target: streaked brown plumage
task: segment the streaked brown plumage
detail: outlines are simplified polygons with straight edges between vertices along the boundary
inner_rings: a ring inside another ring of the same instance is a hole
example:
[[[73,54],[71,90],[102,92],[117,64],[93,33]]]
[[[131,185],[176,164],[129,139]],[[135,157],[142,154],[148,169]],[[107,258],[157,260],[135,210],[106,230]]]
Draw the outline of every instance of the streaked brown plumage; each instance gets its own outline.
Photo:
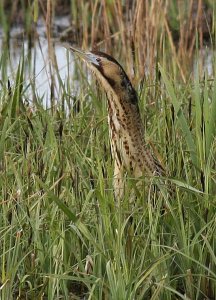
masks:
[[[96,77],[107,94],[108,112],[108,119],[110,139],[112,154],[114,161],[114,184],[115,196],[118,198],[122,196],[124,189],[124,173],[126,172],[136,178],[137,178],[146,174],[160,176],[164,175],[164,170],[158,160],[154,157],[150,148],[146,144],[144,138],[144,128],[142,123],[138,105],[138,100],[137,95],[127,75],[119,63],[111,56],[102,52],[95,51],[87,52],[68,46],[68,48],[74,52],[85,61]]]

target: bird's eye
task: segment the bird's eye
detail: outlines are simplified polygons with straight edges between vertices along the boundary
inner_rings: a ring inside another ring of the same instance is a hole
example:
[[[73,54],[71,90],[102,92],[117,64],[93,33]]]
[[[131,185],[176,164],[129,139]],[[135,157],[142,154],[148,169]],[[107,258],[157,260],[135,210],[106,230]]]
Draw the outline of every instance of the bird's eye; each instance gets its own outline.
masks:
[[[102,60],[100,58],[96,58],[96,61],[99,62]]]

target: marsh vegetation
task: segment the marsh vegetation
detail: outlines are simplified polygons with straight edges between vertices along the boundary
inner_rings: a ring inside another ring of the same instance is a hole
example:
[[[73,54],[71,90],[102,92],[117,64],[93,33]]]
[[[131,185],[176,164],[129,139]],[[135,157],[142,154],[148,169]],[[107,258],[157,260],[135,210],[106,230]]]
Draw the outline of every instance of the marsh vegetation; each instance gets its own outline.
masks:
[[[66,1],[36,1],[0,1],[1,43],[0,72],[0,179],[1,185],[0,228],[0,296],[1,300],[16,299],[97,299],[129,300],[216,299],[216,258],[215,254],[216,200],[216,126],[215,1],[162,1],[107,1],[76,0]],[[139,95],[139,105],[146,131],[146,139],[158,152],[158,156],[171,176],[167,179],[176,188],[176,195],[172,198],[163,193],[154,193],[152,185],[156,179],[143,177],[143,188],[137,191],[136,203],[129,205],[130,191],[134,184],[133,178],[129,178],[122,205],[117,209],[114,201],[112,184],[113,164],[111,157],[107,122],[106,97],[84,66],[58,44],[65,40],[81,48],[95,48],[110,53],[123,65]],[[169,210],[161,216],[161,207],[165,200]],[[152,206],[152,197],[157,204]]]

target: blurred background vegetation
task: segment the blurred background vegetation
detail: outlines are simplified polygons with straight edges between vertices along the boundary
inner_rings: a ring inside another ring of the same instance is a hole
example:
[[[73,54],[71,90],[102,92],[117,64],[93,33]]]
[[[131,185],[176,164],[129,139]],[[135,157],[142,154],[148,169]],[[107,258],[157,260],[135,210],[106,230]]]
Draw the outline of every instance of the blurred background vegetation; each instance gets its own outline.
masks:
[[[119,56],[123,56],[126,61],[126,66],[129,73],[136,72],[136,76],[140,78],[144,76],[145,70],[144,66],[148,66],[149,72],[153,72],[153,68],[156,58],[162,55],[165,46],[167,58],[171,57],[176,61],[181,77],[185,81],[188,74],[195,48],[201,49],[210,44],[214,46],[215,40],[215,0],[182,0],[172,1],[166,0],[144,1],[121,1],[105,0],[101,1],[93,0],[42,1],[38,0],[32,1],[23,0],[7,1],[1,0],[1,9],[0,22],[3,29],[4,40],[9,41],[12,26],[22,26],[23,31],[19,32],[19,37],[28,38],[30,43],[38,37],[37,26],[38,22],[46,27],[46,35],[48,39],[55,37],[77,45],[83,48],[99,48],[112,54],[118,53],[120,50]],[[69,21],[69,26],[56,21],[58,16],[65,16]]]

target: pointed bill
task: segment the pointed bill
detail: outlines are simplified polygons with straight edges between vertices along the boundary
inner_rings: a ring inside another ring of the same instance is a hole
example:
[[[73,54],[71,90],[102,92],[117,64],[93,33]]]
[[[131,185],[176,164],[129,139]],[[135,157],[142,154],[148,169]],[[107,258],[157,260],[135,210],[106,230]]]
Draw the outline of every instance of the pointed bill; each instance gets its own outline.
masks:
[[[91,63],[97,66],[101,65],[100,64],[100,60],[97,55],[93,54],[94,53],[84,51],[80,49],[74,47],[68,44],[63,44],[64,47],[69,50],[73,52],[79,56],[80,58],[89,63]]]

